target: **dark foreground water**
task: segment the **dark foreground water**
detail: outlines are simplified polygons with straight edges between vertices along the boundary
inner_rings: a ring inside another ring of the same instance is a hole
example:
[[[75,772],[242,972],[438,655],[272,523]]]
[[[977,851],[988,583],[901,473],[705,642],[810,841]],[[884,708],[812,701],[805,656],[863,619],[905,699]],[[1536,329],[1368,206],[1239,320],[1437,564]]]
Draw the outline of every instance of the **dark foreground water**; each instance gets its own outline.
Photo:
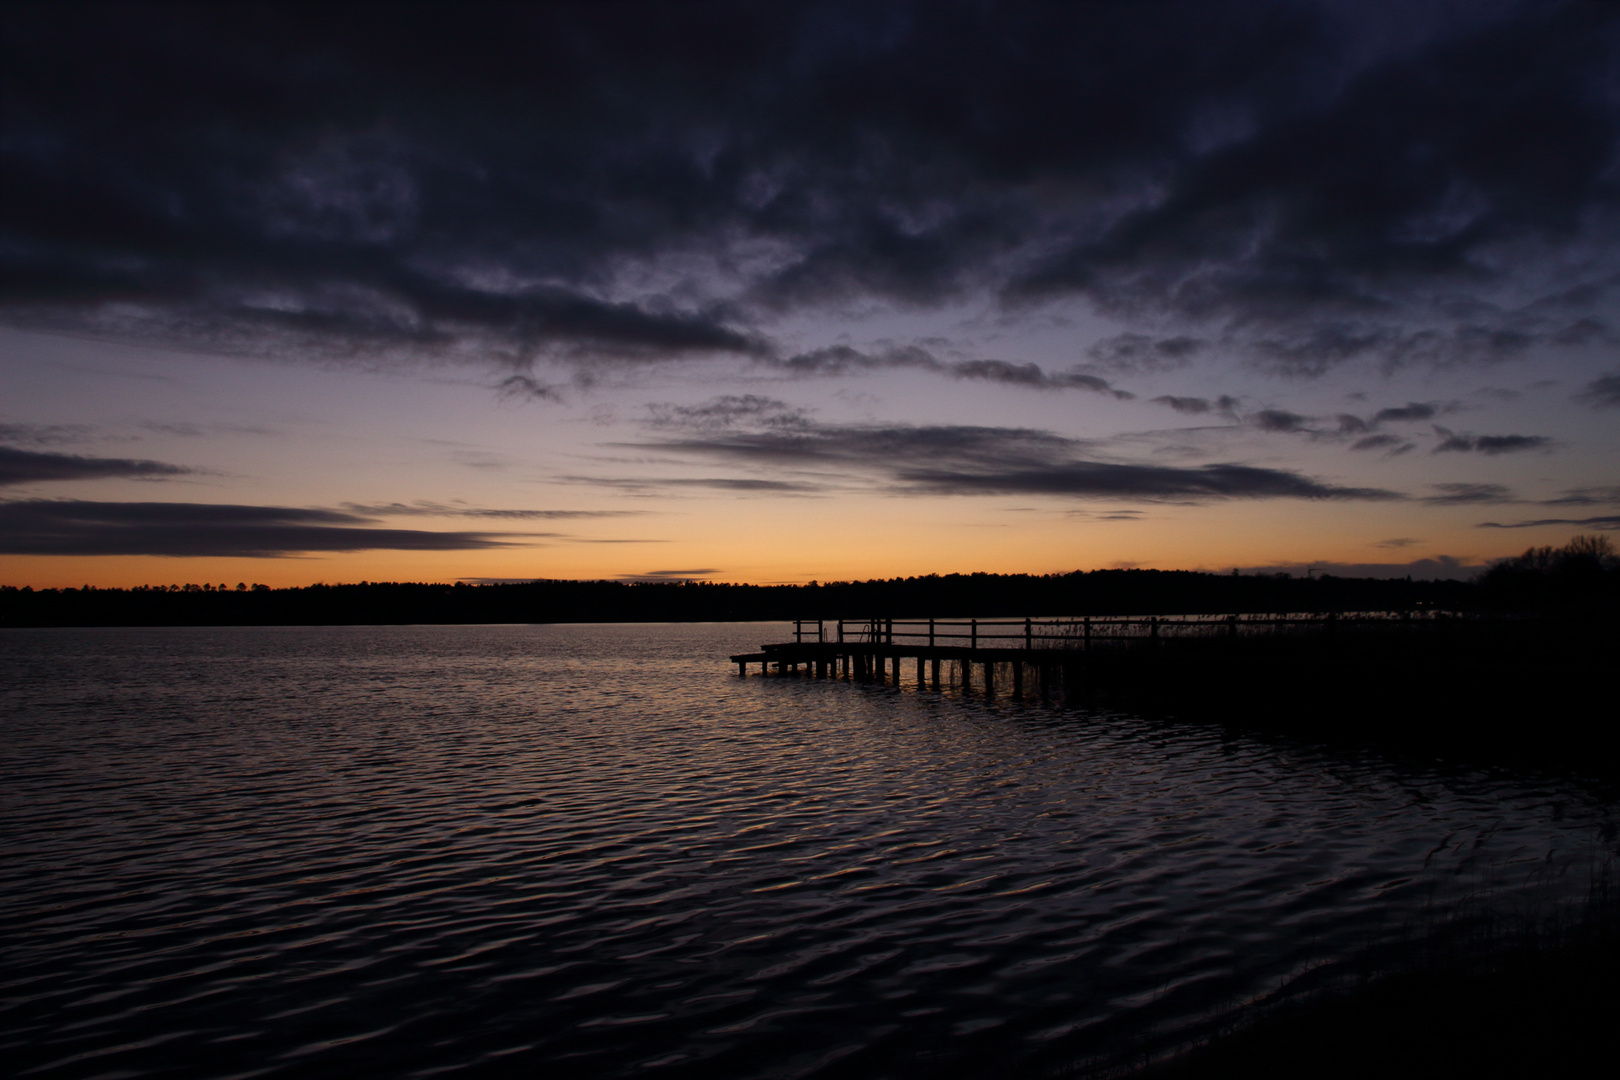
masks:
[[[1022,1075],[1193,1032],[1232,1009],[1320,976],[1335,961],[1463,910],[1538,911],[1579,896],[1614,843],[1614,806],[1603,793],[1566,779],[1409,763],[1224,735],[1217,729],[827,681],[736,677],[723,656],[781,636],[776,626],[694,625],[0,631],[4,889],[0,897],[0,1059],[17,1076],[345,1076],[726,1077]]]

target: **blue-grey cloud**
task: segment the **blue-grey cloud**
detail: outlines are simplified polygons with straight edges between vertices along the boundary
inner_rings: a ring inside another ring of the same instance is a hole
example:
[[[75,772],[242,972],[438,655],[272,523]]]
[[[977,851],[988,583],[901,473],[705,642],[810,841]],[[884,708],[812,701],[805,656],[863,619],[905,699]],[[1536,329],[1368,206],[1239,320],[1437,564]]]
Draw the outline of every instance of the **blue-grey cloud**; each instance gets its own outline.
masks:
[[[0,445],[0,486],[56,481],[114,478],[165,479],[192,474],[195,470],[181,466],[149,460],[114,458],[100,458],[50,452],[31,451]]]
[[[427,531],[373,528],[366,517],[332,510],[220,504],[145,502],[118,503],[69,500],[31,500],[0,503],[0,553],[16,555],[149,555],[179,557],[278,557],[305,553],[380,550],[444,551],[477,550],[513,546],[546,535]]]

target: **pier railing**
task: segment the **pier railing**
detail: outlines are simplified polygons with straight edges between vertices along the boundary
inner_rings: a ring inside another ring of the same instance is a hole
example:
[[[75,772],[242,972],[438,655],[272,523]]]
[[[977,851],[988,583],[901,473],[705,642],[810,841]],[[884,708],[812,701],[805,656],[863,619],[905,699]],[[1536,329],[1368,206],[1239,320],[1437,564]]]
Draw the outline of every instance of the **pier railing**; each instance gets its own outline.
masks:
[[[794,621],[794,643],[954,646],[970,648],[1089,649],[1094,643],[1306,633],[1352,632],[1363,627],[1388,628],[1395,625],[1440,626],[1469,619],[1454,612],[1426,611],[1414,612],[1300,613],[1293,614],[1067,617],[1005,619],[803,619]]]

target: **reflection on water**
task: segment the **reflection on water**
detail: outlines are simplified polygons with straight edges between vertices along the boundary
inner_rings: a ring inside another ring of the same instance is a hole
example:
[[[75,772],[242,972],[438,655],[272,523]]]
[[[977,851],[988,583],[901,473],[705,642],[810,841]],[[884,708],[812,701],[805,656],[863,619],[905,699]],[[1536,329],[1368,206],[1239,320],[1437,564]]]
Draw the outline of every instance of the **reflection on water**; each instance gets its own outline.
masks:
[[[1071,1061],[1145,1032],[1182,1032],[1326,962],[1484,895],[1500,911],[1575,896],[1614,836],[1610,798],[1567,780],[1419,766],[1224,735],[1216,729],[826,681],[735,677],[723,657],[780,633],[762,625],[6,631],[0,637],[7,887],[0,895],[0,1054],[27,1076],[521,1073],[528,1076],[906,1076]]]

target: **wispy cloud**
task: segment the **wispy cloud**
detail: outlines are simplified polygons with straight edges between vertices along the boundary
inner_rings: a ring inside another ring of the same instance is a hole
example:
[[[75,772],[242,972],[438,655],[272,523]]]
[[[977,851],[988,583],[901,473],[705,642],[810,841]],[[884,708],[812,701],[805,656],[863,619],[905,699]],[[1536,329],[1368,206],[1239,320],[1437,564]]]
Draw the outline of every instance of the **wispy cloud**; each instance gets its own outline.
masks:
[[[1576,398],[1595,407],[1620,407],[1620,372],[1601,377],[1589,383]]]
[[[940,360],[932,351],[916,345],[864,351],[848,345],[836,345],[796,354],[781,362],[780,368],[797,375],[838,376],[871,371],[908,369],[939,373],[955,379],[981,381],[1021,388],[1047,390],[1078,390],[1108,395],[1120,400],[1131,400],[1135,395],[1116,388],[1107,380],[1095,374],[1078,370],[1049,371],[1034,363],[989,359],[954,361]]]
[[[1500,503],[1519,501],[1510,489],[1503,485],[1491,483],[1450,482],[1429,485],[1437,493],[1426,497],[1422,501],[1432,504],[1445,505]]]
[[[1477,436],[1470,433],[1456,433],[1437,425],[1434,430],[1441,440],[1434,449],[1433,453],[1456,452],[1477,452],[1492,456],[1535,450],[1547,449],[1553,445],[1553,440],[1544,436],[1508,435],[1485,435]]]
[[[618,580],[637,582],[660,582],[698,580],[710,577],[723,572],[715,568],[655,570],[637,574],[621,575]]]
[[[419,500],[408,504],[399,502],[376,504],[342,503],[345,510],[367,518],[398,516],[461,517],[521,520],[557,520],[607,518],[642,515],[650,512],[643,510],[572,510],[550,509],[509,509],[451,505]]]
[[[1476,527],[1496,529],[1513,529],[1552,526],[1570,526],[1580,528],[1588,528],[1606,531],[1620,529],[1620,515],[1607,515],[1579,519],[1569,518],[1547,518],[1505,523],[1493,522],[1482,522]]]
[[[0,439],[7,442],[43,446],[80,442],[89,437],[94,431],[88,425],[76,424],[54,424],[0,423]]]

